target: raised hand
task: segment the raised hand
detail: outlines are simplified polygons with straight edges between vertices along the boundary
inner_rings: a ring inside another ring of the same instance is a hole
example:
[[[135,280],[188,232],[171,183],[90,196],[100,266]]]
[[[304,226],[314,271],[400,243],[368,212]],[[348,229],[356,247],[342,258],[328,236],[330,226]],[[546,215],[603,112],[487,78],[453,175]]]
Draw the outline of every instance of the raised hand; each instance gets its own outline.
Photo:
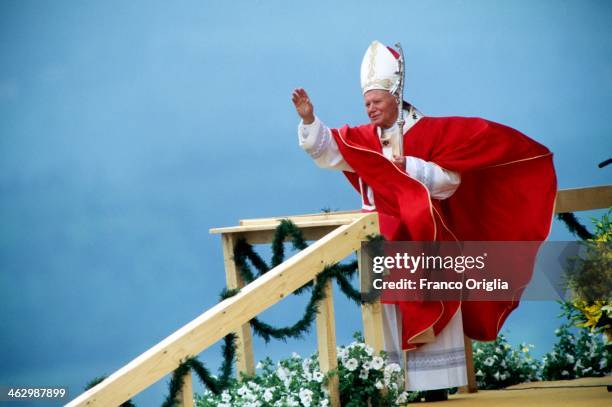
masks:
[[[310,124],[314,122],[314,109],[312,104],[306,91],[302,88],[298,88],[293,90],[292,97],[292,101],[298,114],[302,119],[305,124]]]

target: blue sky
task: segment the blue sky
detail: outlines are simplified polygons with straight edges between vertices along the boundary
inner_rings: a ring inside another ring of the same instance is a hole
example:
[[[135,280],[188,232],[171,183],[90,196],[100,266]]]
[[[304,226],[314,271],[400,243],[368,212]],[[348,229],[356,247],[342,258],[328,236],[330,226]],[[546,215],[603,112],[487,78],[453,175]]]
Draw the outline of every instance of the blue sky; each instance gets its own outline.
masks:
[[[239,219],[316,212],[323,208],[354,209],[359,199],[341,175],[318,169],[296,145],[297,118],[289,99],[294,86],[309,89],[317,114],[331,126],[366,122],[359,86],[359,63],[371,40],[403,44],[407,61],[406,96],[427,116],[482,116],[517,128],[553,150],[560,188],[611,183],[610,168],[598,169],[596,164],[610,157],[612,142],[612,5],[605,1],[419,1],[373,2],[191,1],[172,2],[72,1],[45,2],[5,0],[0,3],[0,307],[0,384],[68,385],[75,396],[90,378],[114,371],[215,303],[225,281],[219,237],[207,234],[210,227],[235,225]],[[505,325],[513,342],[535,342],[540,353],[547,351],[552,341],[558,307],[553,303],[523,303]],[[337,303],[339,343],[347,342],[360,323],[359,310],[339,297]],[[256,341],[256,358],[314,351],[314,337],[303,341],[268,345]],[[292,322],[304,302],[289,298],[287,306],[269,310],[264,316],[279,322]],[[166,387],[162,382],[138,398],[143,406],[160,404]],[[216,347],[201,356],[215,370],[220,362]],[[556,240],[572,238],[557,222],[550,237]]]

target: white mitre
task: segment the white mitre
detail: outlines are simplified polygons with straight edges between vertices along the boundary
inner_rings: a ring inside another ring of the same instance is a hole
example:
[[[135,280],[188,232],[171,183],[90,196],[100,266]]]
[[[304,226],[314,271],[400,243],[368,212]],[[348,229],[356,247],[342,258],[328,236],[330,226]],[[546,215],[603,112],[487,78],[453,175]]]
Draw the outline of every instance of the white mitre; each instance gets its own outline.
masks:
[[[386,46],[378,41],[373,41],[367,49],[362,61],[361,68],[361,82],[362,94],[374,89],[381,89],[394,93],[399,85],[400,75],[399,76],[398,62],[399,54],[393,52]]]

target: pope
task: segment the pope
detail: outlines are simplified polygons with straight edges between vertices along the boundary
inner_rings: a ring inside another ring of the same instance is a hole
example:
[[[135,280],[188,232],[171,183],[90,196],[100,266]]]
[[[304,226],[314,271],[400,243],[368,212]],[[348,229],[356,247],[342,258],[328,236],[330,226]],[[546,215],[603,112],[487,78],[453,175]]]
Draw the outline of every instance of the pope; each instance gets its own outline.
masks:
[[[548,235],[552,221],[556,191],[556,180],[551,151],[513,128],[480,118],[425,116],[411,104],[403,100],[397,91],[400,79],[399,53],[375,40],[367,49],[361,65],[361,87],[369,124],[330,129],[317,117],[308,94],[303,88],[293,90],[292,101],[301,120],[298,129],[298,143],[312,158],[319,167],[342,171],[360,195],[362,210],[378,212],[381,232],[387,240],[409,241],[544,241]],[[383,305],[385,347],[391,358],[404,365],[407,377],[407,390],[434,390],[462,386],[467,384],[464,349],[464,334],[472,339],[488,341],[494,340],[507,317],[519,305],[517,301],[464,302],[458,301],[398,302]],[[398,123],[398,103],[402,103],[404,120],[401,130]],[[446,397],[434,392],[433,399]]]

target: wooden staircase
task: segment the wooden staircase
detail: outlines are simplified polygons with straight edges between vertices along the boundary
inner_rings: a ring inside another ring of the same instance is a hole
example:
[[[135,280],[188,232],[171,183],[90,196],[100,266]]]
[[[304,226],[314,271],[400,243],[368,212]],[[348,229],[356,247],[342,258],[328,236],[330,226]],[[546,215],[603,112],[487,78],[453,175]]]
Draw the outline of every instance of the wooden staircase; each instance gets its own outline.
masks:
[[[228,288],[242,288],[238,294],[217,304],[115,372],[99,384],[83,393],[70,402],[66,406],[117,406],[134,396],[177,368],[185,358],[197,355],[231,332],[237,333],[237,371],[253,373],[255,369],[249,321],[305,284],[315,279],[324,266],[333,264],[360,250],[361,244],[368,235],[379,234],[378,214],[347,211],[273,218],[241,220],[238,226],[210,229],[211,233],[221,235]],[[282,219],[289,219],[301,229],[306,240],[317,240],[312,244],[245,287],[233,259],[233,249],[237,239],[244,238],[250,244],[271,243],[276,228]],[[326,285],[326,298],[320,306],[316,324],[320,365],[324,373],[337,367],[334,312],[331,282]],[[612,185],[563,190],[558,192],[555,212],[571,212],[612,207]],[[377,351],[383,349],[381,303],[361,305],[365,341]],[[187,373],[179,401],[182,406],[193,406],[192,377]],[[471,353],[471,341],[466,338],[466,353],[468,357],[468,385],[464,391],[471,392],[476,390]],[[337,382],[330,382],[330,396],[334,406],[340,406]]]

